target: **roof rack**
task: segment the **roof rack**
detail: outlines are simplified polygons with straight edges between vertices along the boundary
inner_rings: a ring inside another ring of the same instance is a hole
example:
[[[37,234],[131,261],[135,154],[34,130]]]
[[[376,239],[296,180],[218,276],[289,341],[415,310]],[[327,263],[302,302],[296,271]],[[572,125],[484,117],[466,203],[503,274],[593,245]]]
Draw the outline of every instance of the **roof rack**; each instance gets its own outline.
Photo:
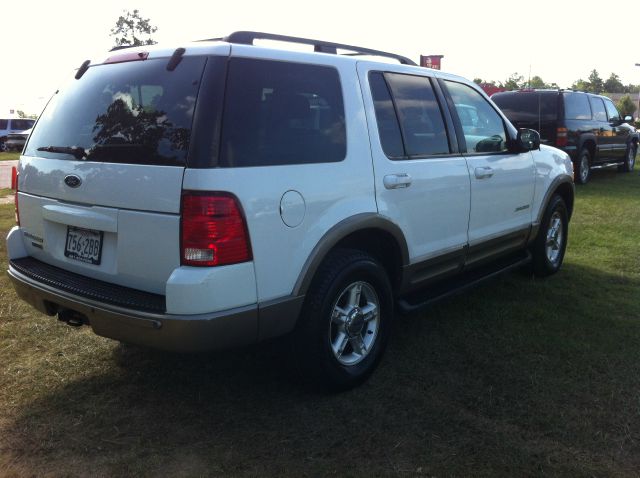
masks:
[[[366,55],[393,58],[402,64],[417,66],[415,62],[408,58],[401,55],[350,45],[323,41],[297,37],[266,33],[262,32],[244,31],[237,31],[223,38],[214,38],[200,41],[220,40],[225,41],[230,43],[252,45],[256,39],[265,40],[270,40],[312,45],[315,52],[337,54],[337,48],[354,52],[350,55]]]

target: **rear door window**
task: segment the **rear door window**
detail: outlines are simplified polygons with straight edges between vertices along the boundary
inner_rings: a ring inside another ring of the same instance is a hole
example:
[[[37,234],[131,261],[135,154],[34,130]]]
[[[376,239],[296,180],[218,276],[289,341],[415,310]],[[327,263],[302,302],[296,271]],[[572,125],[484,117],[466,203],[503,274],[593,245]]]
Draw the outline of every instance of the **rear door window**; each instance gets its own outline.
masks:
[[[31,128],[35,122],[34,120],[26,119],[12,119],[11,122],[11,127],[10,129],[17,131],[22,131],[27,130]]]
[[[564,97],[565,119],[570,120],[590,120],[592,117],[591,109],[587,95],[583,93],[564,93]]]
[[[241,167],[336,162],[342,161],[346,156],[346,134],[343,98],[338,71],[333,67],[266,60],[234,58],[229,61],[226,93],[225,98],[219,167]]]
[[[605,107],[603,102],[601,98],[595,97],[591,97],[589,98],[593,113],[595,121],[607,122],[607,115]]]
[[[47,157],[59,159],[80,159],[103,162],[165,165],[185,165],[189,144],[193,114],[203,69],[206,61],[204,57],[184,57],[176,69],[172,71],[167,70],[167,59],[158,59],[91,66],[79,80],[74,80],[52,98],[40,119],[29,140],[25,155]],[[74,148],[77,154],[59,152],[65,148]]]

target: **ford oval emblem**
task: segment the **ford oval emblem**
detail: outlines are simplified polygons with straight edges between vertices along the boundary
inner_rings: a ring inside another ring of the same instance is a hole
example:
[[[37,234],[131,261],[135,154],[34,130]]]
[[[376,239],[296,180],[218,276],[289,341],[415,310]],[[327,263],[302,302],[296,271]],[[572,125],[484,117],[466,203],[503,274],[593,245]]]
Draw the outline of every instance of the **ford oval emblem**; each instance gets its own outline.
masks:
[[[80,186],[82,182],[81,178],[79,176],[75,175],[67,175],[64,179],[65,184],[68,186],[72,188],[76,188]]]

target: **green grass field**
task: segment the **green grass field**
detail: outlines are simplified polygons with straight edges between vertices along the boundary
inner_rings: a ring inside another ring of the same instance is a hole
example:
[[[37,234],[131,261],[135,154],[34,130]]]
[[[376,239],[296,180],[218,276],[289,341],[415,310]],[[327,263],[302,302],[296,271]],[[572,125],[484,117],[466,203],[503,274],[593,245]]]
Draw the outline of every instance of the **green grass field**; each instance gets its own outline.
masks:
[[[0,152],[0,161],[13,160],[18,160],[20,156],[20,152]]]
[[[565,264],[560,273],[543,281],[521,273],[510,274],[435,306],[419,316],[399,318],[385,358],[372,378],[358,389],[337,395],[316,395],[300,387],[289,377],[286,355],[272,344],[224,353],[193,355],[174,355],[123,346],[94,335],[88,327],[74,329],[33,311],[17,299],[6,277],[0,277],[0,476],[437,476],[567,476],[640,476],[640,175],[596,171],[590,184],[578,189]],[[0,228],[7,231],[13,224],[13,205],[0,206]],[[4,240],[0,244],[0,264],[6,268]]]

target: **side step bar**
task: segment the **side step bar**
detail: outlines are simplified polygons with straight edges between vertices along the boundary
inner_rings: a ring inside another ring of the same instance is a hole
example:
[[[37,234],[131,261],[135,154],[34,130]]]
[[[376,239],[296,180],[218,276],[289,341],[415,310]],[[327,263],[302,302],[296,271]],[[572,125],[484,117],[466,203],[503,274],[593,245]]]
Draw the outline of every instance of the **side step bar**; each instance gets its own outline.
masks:
[[[436,302],[451,296],[455,295],[502,274],[530,263],[532,259],[530,252],[528,250],[517,254],[516,256],[511,255],[507,257],[490,267],[479,268],[462,274],[462,275],[434,286],[411,293],[398,299],[397,304],[398,310],[403,314],[409,314],[414,313],[426,308]]]

